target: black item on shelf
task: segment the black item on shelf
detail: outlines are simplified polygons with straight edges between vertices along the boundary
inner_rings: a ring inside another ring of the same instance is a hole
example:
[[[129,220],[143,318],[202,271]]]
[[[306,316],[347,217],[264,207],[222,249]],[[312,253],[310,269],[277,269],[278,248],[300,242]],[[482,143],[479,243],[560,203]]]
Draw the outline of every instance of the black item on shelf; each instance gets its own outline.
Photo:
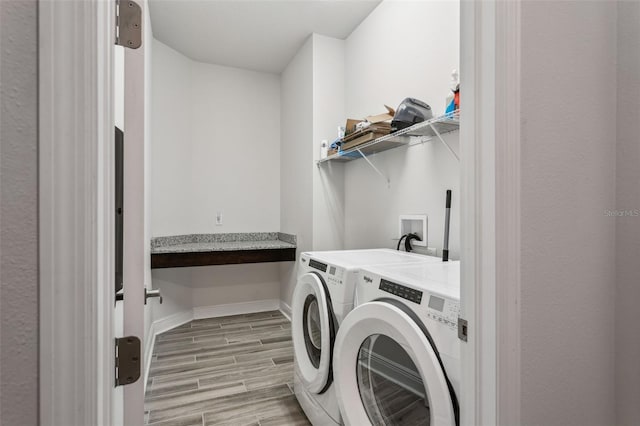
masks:
[[[444,239],[443,248],[443,262],[448,261],[449,251],[448,247],[449,241],[450,214],[451,206],[451,197],[452,191],[447,189],[446,194],[446,198],[445,221]]]
[[[405,98],[398,107],[391,123],[391,128],[392,132],[406,128],[418,123],[431,119],[433,116],[430,106],[424,102],[414,98]]]

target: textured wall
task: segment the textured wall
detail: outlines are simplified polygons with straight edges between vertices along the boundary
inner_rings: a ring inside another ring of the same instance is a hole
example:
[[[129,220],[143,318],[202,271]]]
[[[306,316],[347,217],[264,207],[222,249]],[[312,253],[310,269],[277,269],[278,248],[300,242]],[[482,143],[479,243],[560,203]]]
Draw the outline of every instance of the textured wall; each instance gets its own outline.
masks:
[[[313,230],[313,178],[312,174],[313,160],[312,146],[313,132],[313,40],[310,36],[281,74],[281,121],[280,170],[280,232],[297,234],[297,254],[312,248]],[[296,281],[296,268],[294,263],[280,263],[280,299],[290,304],[291,298]]]
[[[605,216],[604,210],[615,205],[615,168],[616,50],[615,3],[607,2],[527,2],[522,4],[522,151],[522,258],[521,311],[522,425],[605,425],[614,423],[614,378],[615,220]]]
[[[344,165],[336,162],[326,163],[319,167],[314,164],[320,157],[321,140],[327,140],[329,144],[337,137],[337,125],[343,123],[345,115],[344,110],[344,82],[345,61],[344,40],[312,34],[313,54],[313,149],[310,168],[313,172],[313,250],[336,250],[344,248],[344,207],[345,203],[344,188]]]
[[[0,425],[34,425],[38,423],[38,244],[37,221],[38,192],[37,179],[37,89],[38,85],[37,68],[37,1],[0,1],[0,296]]]
[[[637,326],[640,322],[640,310],[638,306],[640,299],[640,263],[638,259],[640,252],[640,216],[637,215],[640,210],[640,2],[618,2],[618,30],[617,153],[616,171],[617,175],[616,208],[620,211],[630,211],[631,215],[613,218],[616,222],[616,347],[616,424],[622,426],[637,425],[640,418],[640,338]]]
[[[280,84],[279,75],[195,62],[158,41],[154,41],[153,69],[151,166],[152,186],[151,191],[152,237],[192,233],[269,232],[278,231],[280,216],[279,148],[280,142]],[[219,226],[215,224],[216,211],[222,211],[223,224]]]
[[[237,232],[263,232],[280,230],[280,139],[280,81],[277,75],[195,62],[157,40],[153,40],[151,108],[151,130],[153,137],[150,144],[151,192],[151,236],[159,236],[192,233]],[[163,305],[153,304],[153,321],[196,307],[279,298],[279,269],[269,264],[251,265],[232,265],[189,268],[152,272],[153,287],[161,290],[165,301]],[[223,213],[223,226],[215,226],[215,215],[218,210]]]
[[[446,97],[449,93],[451,70],[459,68],[459,1],[430,1],[424,2],[384,1],[360,24],[345,41],[345,105],[346,117],[359,118],[384,111],[384,104],[396,108],[406,96],[423,100],[431,106],[435,116],[444,113]],[[450,250],[453,258],[458,258],[460,222],[460,164],[440,141],[434,138],[429,142],[406,148],[398,148],[375,155],[371,159],[378,169],[391,179],[390,188],[363,159],[344,164],[345,249],[382,247],[395,248],[399,232],[399,214],[426,214],[428,218],[428,246],[437,248],[439,255],[443,245],[446,189],[453,189],[451,218]],[[459,132],[443,136],[459,154]]]

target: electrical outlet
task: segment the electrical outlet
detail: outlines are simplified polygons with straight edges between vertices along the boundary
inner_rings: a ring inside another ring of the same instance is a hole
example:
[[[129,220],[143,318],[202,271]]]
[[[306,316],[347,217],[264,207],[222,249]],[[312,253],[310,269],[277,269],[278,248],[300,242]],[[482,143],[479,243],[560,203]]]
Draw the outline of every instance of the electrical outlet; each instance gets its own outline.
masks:
[[[220,226],[223,224],[222,213],[221,211],[217,211],[216,213],[216,217],[215,222],[216,222],[216,226]]]
[[[427,247],[426,250],[425,254],[429,256],[437,256],[437,249],[433,247]]]

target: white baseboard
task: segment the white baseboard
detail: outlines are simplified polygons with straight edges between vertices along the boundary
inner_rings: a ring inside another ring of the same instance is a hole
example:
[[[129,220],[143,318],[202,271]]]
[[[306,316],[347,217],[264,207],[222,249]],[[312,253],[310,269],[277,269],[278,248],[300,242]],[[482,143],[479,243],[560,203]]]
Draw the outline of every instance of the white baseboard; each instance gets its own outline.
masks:
[[[291,316],[292,310],[290,305],[289,305],[285,302],[281,300],[279,304],[279,309],[282,314],[290,321],[291,321]]]
[[[276,310],[278,310],[280,301],[277,299],[265,299],[267,300],[262,300],[247,302],[236,303],[193,308],[193,319],[213,318],[223,316],[235,315]]]
[[[192,310],[186,310],[157,320],[153,322],[154,329],[156,334],[160,334],[193,320],[194,318]]]

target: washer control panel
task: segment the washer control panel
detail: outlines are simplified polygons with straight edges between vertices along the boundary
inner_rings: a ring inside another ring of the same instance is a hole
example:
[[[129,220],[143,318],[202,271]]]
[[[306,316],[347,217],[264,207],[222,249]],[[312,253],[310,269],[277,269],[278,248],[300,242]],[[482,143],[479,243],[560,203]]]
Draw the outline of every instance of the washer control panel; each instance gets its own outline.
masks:
[[[428,294],[427,307],[427,317],[430,318],[451,328],[457,328],[457,324],[460,308],[459,302],[450,299],[446,299],[435,294]]]
[[[309,262],[309,266],[313,268],[317,269],[323,272],[327,272],[327,264],[317,261],[313,259],[310,259]]]
[[[423,292],[400,284],[398,284],[381,278],[380,282],[379,289],[386,292],[405,299],[415,303],[420,304],[423,296]]]

